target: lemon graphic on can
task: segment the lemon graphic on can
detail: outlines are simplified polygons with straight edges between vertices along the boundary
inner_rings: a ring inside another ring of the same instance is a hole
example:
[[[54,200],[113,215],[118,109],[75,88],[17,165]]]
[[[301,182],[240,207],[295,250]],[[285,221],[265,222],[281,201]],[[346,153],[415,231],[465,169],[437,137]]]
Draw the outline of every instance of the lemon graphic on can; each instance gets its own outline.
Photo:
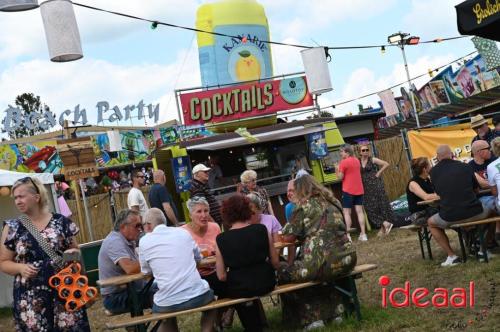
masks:
[[[235,72],[236,76],[239,81],[244,81],[257,80],[261,78],[261,66],[258,59],[248,50],[243,50],[238,53],[239,57],[235,65]]]

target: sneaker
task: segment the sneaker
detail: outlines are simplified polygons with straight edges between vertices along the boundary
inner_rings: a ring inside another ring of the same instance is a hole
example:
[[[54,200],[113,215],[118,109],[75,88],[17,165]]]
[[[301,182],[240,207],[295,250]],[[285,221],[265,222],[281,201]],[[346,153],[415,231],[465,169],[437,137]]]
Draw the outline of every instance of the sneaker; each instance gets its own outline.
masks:
[[[443,267],[454,266],[461,263],[461,261],[459,257],[455,256],[448,256],[445,262],[441,263],[442,268]]]
[[[358,239],[358,241],[364,242],[368,241],[367,235],[365,234],[361,234]]]
[[[483,252],[481,251],[479,251],[478,254],[479,260],[480,262],[484,262],[485,260],[485,256]],[[488,249],[486,252],[488,260],[490,260],[495,257],[496,257],[496,255],[491,253]]]
[[[319,320],[307,325],[304,329],[304,331],[308,331],[313,330],[318,328],[322,328],[325,327],[323,320]]]

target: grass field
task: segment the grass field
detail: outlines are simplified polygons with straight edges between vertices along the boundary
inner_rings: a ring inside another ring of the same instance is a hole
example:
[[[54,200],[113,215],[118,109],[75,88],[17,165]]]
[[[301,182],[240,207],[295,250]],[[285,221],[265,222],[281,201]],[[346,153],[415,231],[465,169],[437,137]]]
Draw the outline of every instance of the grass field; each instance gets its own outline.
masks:
[[[388,238],[376,238],[374,234],[370,234],[370,241],[357,245],[358,263],[378,263],[378,269],[364,274],[363,278],[357,280],[359,295],[362,306],[363,321],[358,322],[351,317],[345,319],[340,323],[334,322],[319,331],[489,331],[500,331],[500,253],[487,264],[476,262],[473,258],[465,264],[447,268],[443,268],[438,265],[446,256],[433,242],[434,261],[422,260],[415,233],[404,230],[394,229]],[[395,287],[403,287],[405,280],[410,281],[412,290],[418,287],[426,287],[432,291],[437,287],[442,287],[450,290],[456,287],[468,287],[470,281],[475,281],[475,306],[471,308],[417,308],[413,306],[409,308],[381,308],[381,288],[378,283],[378,278],[383,275],[389,276],[391,280],[389,290]],[[103,331],[105,322],[111,320],[119,320],[120,317],[105,317],[102,312],[102,306],[100,300],[88,310],[93,331]],[[271,331],[290,331],[281,325],[281,311],[279,306],[266,299],[264,302]],[[199,331],[199,315],[191,315],[178,318],[181,331]],[[14,331],[10,310],[2,309],[0,313],[0,331]],[[452,246],[458,250],[458,242],[454,232],[449,231],[452,241]],[[236,317],[233,329],[227,330],[233,332],[242,331]]]

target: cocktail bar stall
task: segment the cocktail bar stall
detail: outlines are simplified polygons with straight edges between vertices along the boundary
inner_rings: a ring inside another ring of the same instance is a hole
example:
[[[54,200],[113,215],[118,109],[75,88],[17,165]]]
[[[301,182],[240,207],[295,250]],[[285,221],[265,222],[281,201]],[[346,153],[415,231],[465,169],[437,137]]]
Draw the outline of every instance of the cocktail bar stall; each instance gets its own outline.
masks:
[[[341,134],[332,118],[319,118],[287,122],[281,118],[300,112],[309,112],[315,109],[315,102],[307,87],[306,75],[299,73],[263,81],[235,84],[210,89],[198,88],[176,91],[180,116],[185,126],[204,126],[214,135],[187,140],[181,133],[179,144],[162,148],[155,153],[155,166],[174,176],[167,180],[167,186],[180,202],[179,207],[185,210],[185,202],[189,197],[188,193],[191,176],[191,167],[201,162],[217,170],[216,177],[209,183],[215,195],[221,200],[236,191],[242,172],[250,169],[256,171],[258,176],[257,183],[268,191],[275,213],[280,220],[284,220],[283,213],[283,206],[286,202],[286,187],[293,174],[301,168],[306,169],[322,183],[331,184],[336,182],[335,167],[339,160],[338,147],[344,143]],[[188,219],[186,211],[183,218]]]

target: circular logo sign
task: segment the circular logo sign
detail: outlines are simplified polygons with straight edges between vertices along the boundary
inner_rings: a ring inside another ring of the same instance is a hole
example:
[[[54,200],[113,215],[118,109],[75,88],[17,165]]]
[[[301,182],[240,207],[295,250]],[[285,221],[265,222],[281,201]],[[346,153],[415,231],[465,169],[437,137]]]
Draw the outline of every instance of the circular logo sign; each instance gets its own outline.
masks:
[[[305,98],[307,91],[306,83],[303,77],[293,77],[295,78],[290,78],[282,80],[279,87],[280,94],[285,101],[290,104],[297,104],[301,102]]]

